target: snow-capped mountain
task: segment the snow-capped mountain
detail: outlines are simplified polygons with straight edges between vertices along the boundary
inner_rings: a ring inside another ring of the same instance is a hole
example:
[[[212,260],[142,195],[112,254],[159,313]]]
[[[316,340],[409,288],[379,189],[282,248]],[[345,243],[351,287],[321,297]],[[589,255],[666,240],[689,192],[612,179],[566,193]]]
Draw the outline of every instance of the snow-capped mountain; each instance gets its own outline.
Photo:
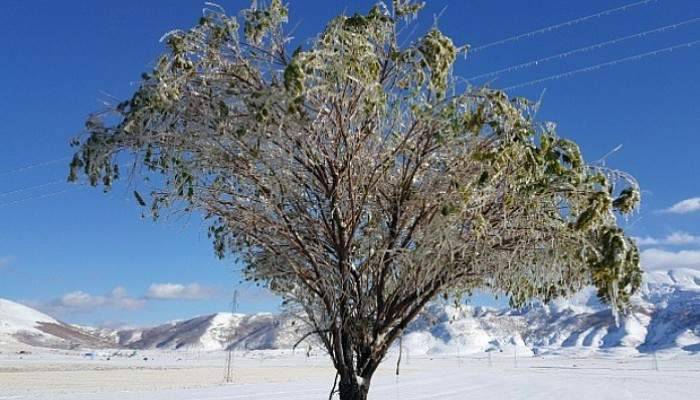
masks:
[[[262,313],[253,315],[222,313],[207,315],[146,328],[114,330],[67,324],[29,307],[4,299],[0,299],[0,350],[20,348],[28,346],[68,349],[77,348],[173,349],[221,350],[230,347],[249,350],[291,348],[303,334],[299,331],[300,324],[288,316],[268,313]]]
[[[224,313],[220,313],[198,317],[183,321],[174,322],[150,328],[118,331],[119,346],[140,349],[187,349],[218,350],[230,347],[251,350],[292,348],[301,335],[298,329],[299,324],[288,316],[278,314],[264,313],[251,315]]]
[[[535,305],[519,310],[500,310],[478,307],[432,304],[409,328],[402,339],[404,348],[412,354],[467,354],[488,351],[516,351],[520,354],[532,353],[613,351],[637,353],[671,350],[700,352],[700,271],[684,269],[646,273],[643,289],[634,297],[630,314],[621,316],[618,325],[611,310],[597,300],[593,289],[584,290],[570,299]],[[74,346],[143,349],[186,349],[219,350],[230,347],[250,350],[291,348],[303,334],[303,327],[290,316],[266,313],[252,315],[219,313],[147,328],[110,331],[68,325],[30,308],[0,299],[0,343],[24,343],[37,346],[64,347]]]
[[[89,347],[105,347],[110,345],[112,341],[109,337],[98,334],[96,330],[84,328],[64,323],[34,309],[8,300],[0,299],[0,348],[28,345],[40,347],[66,348]]]
[[[571,299],[555,301],[547,305],[539,304],[520,310],[497,310],[477,308],[432,305],[405,333],[404,344],[412,351],[420,353],[442,353],[463,354],[495,350],[502,351],[509,347],[518,346],[518,352],[615,351],[650,352],[674,349],[692,352],[700,352],[700,271],[687,269],[665,270],[646,274],[643,287],[633,299],[630,313],[621,316],[617,324],[611,309],[599,302],[592,288],[584,290]]]

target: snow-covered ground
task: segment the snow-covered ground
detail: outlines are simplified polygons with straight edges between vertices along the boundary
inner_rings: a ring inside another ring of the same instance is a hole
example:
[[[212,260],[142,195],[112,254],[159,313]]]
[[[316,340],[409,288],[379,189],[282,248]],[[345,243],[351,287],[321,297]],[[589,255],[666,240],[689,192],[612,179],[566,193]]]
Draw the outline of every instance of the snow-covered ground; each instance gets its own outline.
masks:
[[[90,354],[69,351],[32,349],[31,355],[3,352],[0,356],[0,400],[195,400],[276,399],[294,400],[327,399],[334,375],[324,354],[313,354],[308,358],[304,352],[268,351],[236,352],[233,361],[234,383],[224,384],[226,352],[168,351],[100,351]],[[576,354],[537,357],[504,352],[498,353],[485,353],[466,356],[444,355],[433,357],[404,355],[400,377],[394,376],[395,354],[386,360],[373,381],[370,398],[375,400],[396,399],[406,400],[421,399],[577,399],[700,399],[700,357],[681,352],[669,352],[650,355],[612,353],[583,357]]]

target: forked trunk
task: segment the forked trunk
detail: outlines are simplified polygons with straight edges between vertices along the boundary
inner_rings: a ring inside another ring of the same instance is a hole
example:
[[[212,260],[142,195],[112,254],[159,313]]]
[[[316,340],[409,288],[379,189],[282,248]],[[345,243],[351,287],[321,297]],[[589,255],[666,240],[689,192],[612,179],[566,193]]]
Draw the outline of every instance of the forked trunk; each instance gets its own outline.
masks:
[[[369,379],[362,379],[362,383],[358,382],[358,378],[351,376],[341,377],[339,385],[339,390],[340,400],[366,400],[368,395],[369,385]]]

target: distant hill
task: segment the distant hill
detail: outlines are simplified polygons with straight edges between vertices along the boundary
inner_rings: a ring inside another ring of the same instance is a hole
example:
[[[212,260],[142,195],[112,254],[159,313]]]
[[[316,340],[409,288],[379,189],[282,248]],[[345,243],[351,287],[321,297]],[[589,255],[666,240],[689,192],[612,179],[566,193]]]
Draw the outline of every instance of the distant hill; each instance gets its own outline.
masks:
[[[71,325],[57,320],[34,309],[8,300],[0,299],[0,349],[9,347],[13,348],[23,345],[28,345],[38,347],[65,348],[65,349],[87,347],[110,347],[114,341],[112,332],[105,333],[98,330]]]
[[[555,301],[547,305],[538,304],[519,310],[500,310],[478,307],[457,307],[434,303],[410,326],[403,338],[403,345],[411,354],[465,354],[489,351],[516,351],[520,354],[534,353],[611,351],[636,353],[670,350],[675,351],[700,352],[700,271],[684,269],[646,273],[643,289],[634,297],[630,314],[621,317],[618,326],[610,309],[599,302],[593,289],[586,289],[571,299]],[[231,347],[250,350],[291,348],[301,335],[300,325],[288,316],[265,313],[252,315],[219,313],[147,328],[115,331],[74,326],[61,322],[28,307],[0,299],[0,347],[11,343],[38,346],[68,348],[75,347],[94,348],[98,347],[144,349],[186,349],[219,350]]]
[[[182,349],[193,348],[205,350],[221,350],[229,347],[253,350],[291,348],[303,334],[298,331],[299,324],[295,323],[289,316],[265,313],[251,315],[224,313],[219,313],[198,317],[184,321],[174,322],[150,328],[118,331],[119,346],[137,349]]]

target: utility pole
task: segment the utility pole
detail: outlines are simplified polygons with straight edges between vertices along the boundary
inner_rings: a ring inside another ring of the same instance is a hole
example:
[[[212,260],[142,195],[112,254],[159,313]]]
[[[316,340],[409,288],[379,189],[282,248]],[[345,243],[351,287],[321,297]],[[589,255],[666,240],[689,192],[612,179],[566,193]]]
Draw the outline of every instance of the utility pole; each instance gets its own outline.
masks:
[[[235,330],[233,326],[233,316],[237,313],[238,307],[238,289],[234,290],[231,306],[231,310],[232,318],[230,322],[229,333],[227,340],[227,344],[228,350],[226,366],[225,383],[229,383],[233,382],[232,368],[233,354],[233,342]]]

